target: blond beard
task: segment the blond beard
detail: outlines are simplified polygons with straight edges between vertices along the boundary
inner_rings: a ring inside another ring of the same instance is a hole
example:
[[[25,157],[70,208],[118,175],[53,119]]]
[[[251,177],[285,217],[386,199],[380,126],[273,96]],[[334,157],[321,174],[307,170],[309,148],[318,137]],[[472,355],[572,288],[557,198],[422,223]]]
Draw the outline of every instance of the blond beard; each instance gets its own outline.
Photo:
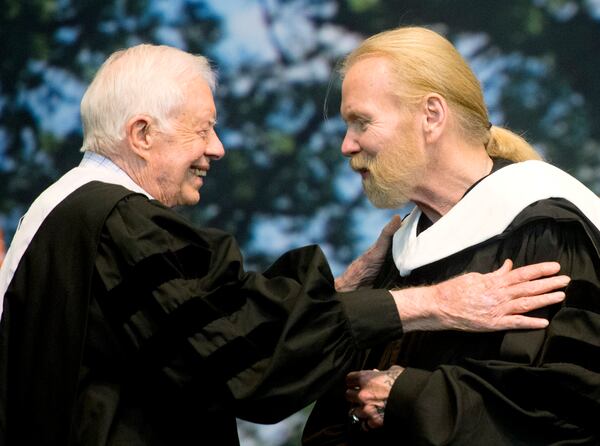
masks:
[[[363,181],[363,187],[368,198],[375,207],[382,208],[399,208],[409,202],[418,180],[424,169],[425,162],[420,154],[410,147],[415,145],[407,144],[402,146],[390,147],[385,148],[375,156],[371,156],[361,153],[353,157],[350,161],[351,167],[355,170],[368,169],[368,175]]]

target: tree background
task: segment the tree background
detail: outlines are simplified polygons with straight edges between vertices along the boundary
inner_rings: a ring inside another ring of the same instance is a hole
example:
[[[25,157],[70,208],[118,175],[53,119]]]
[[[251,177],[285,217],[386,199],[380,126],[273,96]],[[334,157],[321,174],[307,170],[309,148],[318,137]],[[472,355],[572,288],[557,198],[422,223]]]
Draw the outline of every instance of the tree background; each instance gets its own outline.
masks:
[[[218,130],[228,154],[212,166],[200,205],[182,211],[197,223],[226,229],[236,234],[250,266],[262,269],[286,249],[317,242],[323,247],[336,274],[374,239],[392,211],[374,210],[362,197],[359,177],[353,175],[339,151],[344,129],[339,113],[339,80],[335,73],[338,62],[367,35],[401,25],[413,24],[430,26],[448,36],[469,61],[482,82],[493,123],[519,131],[550,160],[600,193],[600,81],[600,0],[514,0],[510,2],[483,0],[84,0],[0,0],[0,225],[8,244],[20,217],[35,197],[56,178],[78,163],[81,135],[78,107],[83,92],[99,65],[112,51],[141,42],[164,43],[207,56],[218,66],[220,83],[216,96],[219,117]],[[306,410],[277,425],[264,427],[239,422],[243,445],[296,445],[306,414]]]

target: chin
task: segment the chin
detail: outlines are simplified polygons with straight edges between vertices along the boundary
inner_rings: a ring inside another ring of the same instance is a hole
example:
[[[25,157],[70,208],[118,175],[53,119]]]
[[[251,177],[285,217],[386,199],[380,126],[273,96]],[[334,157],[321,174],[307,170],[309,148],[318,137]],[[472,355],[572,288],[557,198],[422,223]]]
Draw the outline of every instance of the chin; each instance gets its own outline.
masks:
[[[384,192],[379,190],[374,191],[372,190],[365,190],[368,199],[374,207],[381,209],[397,209],[402,207],[411,201],[408,198],[402,195],[398,194],[393,194],[396,196],[390,196],[390,194]]]
[[[184,197],[183,201],[183,205],[192,206],[198,204],[200,200],[200,194],[198,193],[196,194],[188,197]]]
[[[392,201],[376,201],[369,199],[369,200],[373,205],[375,207],[379,209],[398,209],[409,203],[409,200],[399,200],[391,202]]]

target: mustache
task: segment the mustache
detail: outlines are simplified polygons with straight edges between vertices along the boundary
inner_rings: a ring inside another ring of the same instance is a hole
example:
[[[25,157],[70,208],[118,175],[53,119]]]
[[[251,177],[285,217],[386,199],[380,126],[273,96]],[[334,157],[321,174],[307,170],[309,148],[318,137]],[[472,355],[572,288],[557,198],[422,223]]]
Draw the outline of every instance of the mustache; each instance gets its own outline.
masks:
[[[374,161],[371,157],[366,156],[362,153],[351,158],[349,162],[351,168],[356,171],[361,170],[369,170]]]

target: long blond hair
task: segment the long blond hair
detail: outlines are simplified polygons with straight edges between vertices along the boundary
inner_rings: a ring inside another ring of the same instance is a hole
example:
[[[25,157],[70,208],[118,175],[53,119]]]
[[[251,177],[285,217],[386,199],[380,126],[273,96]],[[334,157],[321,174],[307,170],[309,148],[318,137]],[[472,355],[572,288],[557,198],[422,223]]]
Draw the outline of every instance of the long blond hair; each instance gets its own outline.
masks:
[[[420,27],[403,27],[379,33],[367,39],[344,60],[340,71],[343,78],[354,62],[370,57],[384,57],[389,61],[397,81],[397,95],[407,104],[417,104],[424,95],[434,92],[443,96],[456,113],[460,131],[467,140],[476,144],[483,144],[490,156],[505,158],[516,162],[531,159],[542,158],[525,139],[506,128],[491,126],[480,83],[465,60],[448,40],[434,31]]]

